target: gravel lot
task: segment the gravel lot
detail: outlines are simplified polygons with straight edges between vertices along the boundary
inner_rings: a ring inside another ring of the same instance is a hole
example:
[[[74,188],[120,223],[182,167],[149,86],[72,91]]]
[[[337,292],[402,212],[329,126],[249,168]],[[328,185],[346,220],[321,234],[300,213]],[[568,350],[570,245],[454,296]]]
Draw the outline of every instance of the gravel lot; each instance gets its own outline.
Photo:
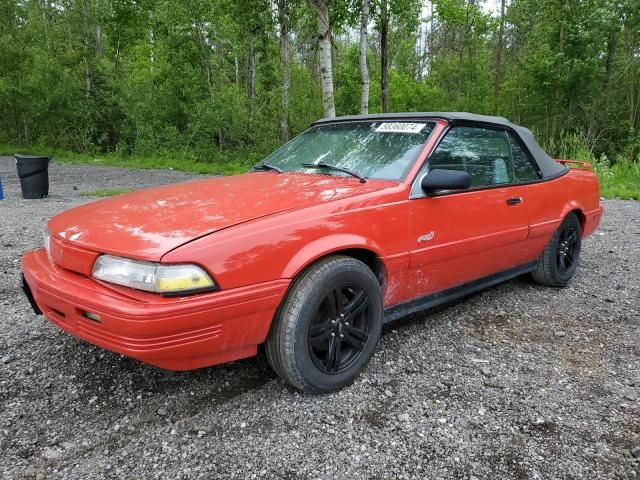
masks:
[[[261,357],[197,371],[171,375],[78,341],[34,315],[20,289],[19,255],[41,243],[44,220],[65,209],[93,200],[78,193],[103,188],[137,188],[191,179],[189,174],[169,171],[136,171],[105,167],[51,165],[51,197],[42,201],[22,200],[12,158],[0,157],[0,173],[7,198],[0,202],[0,370],[0,478],[284,478],[457,478],[468,479],[523,478],[638,478],[640,467],[640,202],[605,201],[606,216],[599,232],[584,242],[580,270],[568,288],[559,290],[540,287],[524,277],[493,288],[446,308],[390,324],[369,367],[353,386],[335,394],[314,397],[293,391],[274,375]]]

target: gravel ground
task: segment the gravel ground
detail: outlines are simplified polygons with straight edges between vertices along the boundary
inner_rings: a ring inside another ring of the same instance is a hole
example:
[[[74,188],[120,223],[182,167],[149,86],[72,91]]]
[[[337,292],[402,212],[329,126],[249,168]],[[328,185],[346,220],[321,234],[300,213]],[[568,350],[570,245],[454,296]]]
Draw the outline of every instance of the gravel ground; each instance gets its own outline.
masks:
[[[20,289],[19,255],[40,244],[43,221],[60,211],[92,199],[77,194],[102,188],[135,188],[190,179],[188,174],[166,171],[134,171],[103,167],[51,165],[51,197],[40,201],[21,200],[13,161],[0,158],[0,173],[7,198],[0,203],[0,318],[0,478],[284,478],[457,478],[468,479],[523,478],[638,478],[640,470],[640,202],[605,201],[606,214],[599,232],[584,242],[580,269],[568,289],[541,288],[524,277],[477,294],[447,308],[408,318],[389,326],[369,367],[353,386],[335,394],[314,397],[293,391],[274,375],[261,357],[173,376],[76,340],[34,315]]]

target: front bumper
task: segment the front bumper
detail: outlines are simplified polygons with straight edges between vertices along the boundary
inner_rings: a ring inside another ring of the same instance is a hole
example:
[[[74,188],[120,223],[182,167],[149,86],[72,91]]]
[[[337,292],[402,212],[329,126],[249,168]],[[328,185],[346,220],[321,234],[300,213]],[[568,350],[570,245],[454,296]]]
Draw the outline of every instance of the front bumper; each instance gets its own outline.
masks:
[[[289,280],[281,280],[245,287],[177,298],[167,298],[152,294],[112,286],[62,268],[54,263],[43,248],[26,253],[22,258],[25,292],[29,298],[29,291],[36,306],[53,324],[79,338],[98,346],[167,370],[188,370],[217,364],[255,355],[258,344],[264,342],[276,310],[289,284]],[[88,318],[87,313],[94,318],[99,316],[99,321]]]

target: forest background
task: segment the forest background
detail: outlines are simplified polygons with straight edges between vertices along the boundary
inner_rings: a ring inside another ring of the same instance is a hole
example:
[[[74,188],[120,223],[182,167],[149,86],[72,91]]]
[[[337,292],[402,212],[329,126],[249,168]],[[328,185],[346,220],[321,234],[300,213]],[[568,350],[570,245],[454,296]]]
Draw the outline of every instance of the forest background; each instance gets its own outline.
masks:
[[[59,160],[154,168],[173,168],[206,173],[235,173],[245,170],[320,117],[368,112],[435,111],[461,111],[504,116],[533,130],[541,144],[555,157],[594,161],[604,195],[640,199],[640,2],[633,0],[186,0],[0,0],[0,153],[37,152],[53,155]]]

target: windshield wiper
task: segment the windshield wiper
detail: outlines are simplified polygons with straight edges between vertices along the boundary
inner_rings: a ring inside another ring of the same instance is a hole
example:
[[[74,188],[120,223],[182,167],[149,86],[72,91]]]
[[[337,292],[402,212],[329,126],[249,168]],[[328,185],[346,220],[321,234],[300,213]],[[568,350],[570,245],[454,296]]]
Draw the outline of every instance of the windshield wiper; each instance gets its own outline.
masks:
[[[301,165],[306,168],[321,168],[329,170],[339,171],[350,175],[359,179],[361,183],[365,183],[367,180],[367,178],[354,171],[345,168],[330,164],[322,162],[316,163],[302,163]]]
[[[274,171],[278,173],[278,174],[282,174],[284,171],[279,167],[272,165],[263,163],[257,165],[252,168],[252,171]]]

